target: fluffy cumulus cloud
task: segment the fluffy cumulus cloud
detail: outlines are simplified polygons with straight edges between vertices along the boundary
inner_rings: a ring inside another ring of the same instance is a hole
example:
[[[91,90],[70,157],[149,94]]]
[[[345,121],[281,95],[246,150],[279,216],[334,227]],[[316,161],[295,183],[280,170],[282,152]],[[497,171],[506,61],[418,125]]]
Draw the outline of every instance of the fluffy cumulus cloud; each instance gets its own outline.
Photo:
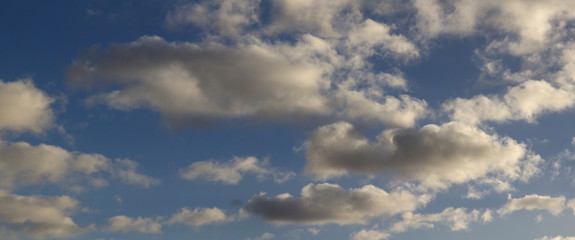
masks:
[[[42,91],[35,87],[31,79],[24,79],[12,82],[5,82],[0,79],[0,130],[25,131],[31,131],[37,133],[41,132],[51,125],[54,119],[54,115],[49,105],[55,100]]]
[[[554,215],[557,215],[566,209],[566,198],[562,196],[558,197],[543,196],[541,195],[534,194],[530,195],[527,195],[522,198],[513,198],[509,196],[508,202],[501,208],[497,211],[500,215],[506,215],[519,210],[545,210]]]
[[[261,161],[254,157],[247,157],[243,158],[235,157],[233,159],[225,163],[221,163],[212,161],[201,161],[195,162],[186,168],[179,171],[181,177],[188,180],[203,179],[207,181],[221,182],[227,184],[237,184],[243,178],[243,174],[251,173],[256,174],[258,178],[262,179],[269,175],[273,175],[277,183],[278,182],[284,182],[296,174],[292,172],[279,172],[273,169],[267,167],[267,160]]]
[[[124,233],[129,232],[152,233],[154,234],[161,233],[161,229],[162,225],[159,221],[149,218],[141,218],[143,217],[133,218],[125,216],[116,216],[108,219],[108,230],[112,232],[122,232]]]
[[[51,197],[47,196],[23,196],[0,191],[0,225],[24,234],[30,237],[38,239],[71,237],[90,230],[93,226],[88,226],[84,228],[77,226],[70,216],[78,209],[79,202],[68,196]]]
[[[441,125],[427,125],[418,130],[408,129],[392,129],[386,130],[376,137],[377,141],[373,142],[365,137],[350,124],[345,122],[341,122],[321,127],[312,134],[307,143],[306,155],[307,161],[305,171],[321,178],[325,178],[342,175],[351,172],[373,175],[384,173],[398,173],[405,177],[420,181],[426,185],[440,187],[447,183],[464,183],[469,181],[483,178],[488,175],[496,175],[509,180],[527,179],[538,171],[537,165],[540,160],[539,156],[527,156],[525,146],[516,142],[510,138],[491,135],[477,128],[456,122],[452,122]]]
[[[404,212],[411,211],[428,202],[430,196],[424,195],[418,196],[407,191],[401,190],[393,191],[389,193],[384,190],[371,185],[366,185],[360,188],[345,190],[338,185],[324,183],[326,184],[309,184],[302,189],[300,198],[295,198],[287,193],[281,194],[273,197],[269,197],[262,193],[249,200],[244,208],[245,211],[252,214],[263,218],[268,221],[275,223],[286,223],[319,224],[334,223],[342,225],[349,224],[363,224],[376,217],[393,215]]]
[[[167,224],[177,224],[175,223],[187,224],[185,225],[196,227],[208,224],[212,224],[225,222],[234,220],[232,216],[227,216],[223,210],[213,207],[215,208],[196,208],[192,210],[186,208],[182,208],[179,212],[174,214],[170,218],[167,222]]]

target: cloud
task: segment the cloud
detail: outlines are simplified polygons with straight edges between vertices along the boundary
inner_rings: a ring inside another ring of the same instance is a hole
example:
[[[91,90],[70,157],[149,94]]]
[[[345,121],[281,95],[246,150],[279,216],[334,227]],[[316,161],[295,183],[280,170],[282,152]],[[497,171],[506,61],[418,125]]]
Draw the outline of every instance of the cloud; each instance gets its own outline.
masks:
[[[538,171],[537,166],[541,159],[537,156],[528,156],[524,145],[520,144],[510,138],[490,135],[477,128],[456,122],[452,122],[441,125],[427,125],[418,130],[408,129],[387,129],[379,135],[376,142],[372,142],[363,136],[351,124],[344,122],[339,122],[333,124],[322,126],[313,133],[307,142],[305,172],[316,175],[321,178],[328,178],[347,174],[351,172],[372,175],[387,173],[398,173],[403,177],[420,181],[425,185],[435,187],[442,187],[450,183],[463,183],[484,178],[490,175],[507,180],[526,180]]]
[[[109,45],[104,49],[93,48],[76,60],[68,70],[68,82],[72,85],[94,89],[99,92],[87,100],[92,104],[101,103],[115,109],[128,110],[139,108],[149,108],[160,112],[174,123],[183,123],[216,119],[253,117],[278,118],[325,117],[334,116],[358,121],[382,123],[391,126],[409,127],[427,114],[425,101],[403,94],[396,96],[385,94],[384,88],[407,90],[406,80],[399,74],[375,71],[370,59],[374,56],[389,56],[401,63],[419,57],[418,47],[403,35],[392,33],[392,27],[357,14],[352,22],[345,24],[348,7],[355,9],[361,5],[350,1],[326,1],[300,2],[276,0],[271,2],[272,22],[266,27],[254,27],[251,32],[222,40],[221,35],[236,34],[239,30],[227,27],[220,35],[210,35],[200,43],[182,42],[169,42],[158,36],[144,36],[131,43]],[[185,18],[208,29],[212,29],[219,20],[207,20],[213,18],[228,17],[231,13],[220,13],[229,7],[245,18],[229,17],[244,23],[251,18],[260,1],[219,0],[214,2],[189,3],[169,14],[167,19],[181,19]],[[303,28],[292,40],[280,37],[293,28]],[[309,20],[302,15],[311,10]],[[289,24],[283,24],[284,19],[293,19]],[[343,23],[346,27],[330,28]],[[322,15],[309,9],[321,10]]]
[[[0,79],[0,130],[25,131],[29,131],[39,133],[43,131],[51,125],[54,119],[54,114],[49,105],[55,100],[42,91],[35,87],[31,79],[23,79],[12,82],[5,82]]]
[[[392,96],[386,96],[381,99],[368,96],[365,92],[361,91],[347,90],[340,90],[337,94],[338,99],[346,105],[342,113],[349,119],[353,121],[366,122],[371,123],[376,122],[380,122],[392,127],[410,127],[414,125],[416,120],[427,113],[427,102],[406,95],[402,95],[399,99]]]
[[[478,1],[465,0],[448,2],[417,0],[412,3],[417,12],[417,28],[421,36],[425,38],[434,38],[444,35],[470,35],[477,34],[489,36],[493,29],[506,33],[508,37],[503,40],[494,40],[506,51],[516,55],[529,54],[544,49],[550,41],[550,32],[553,28],[553,22],[557,20],[567,20],[575,18],[575,12],[571,10],[575,5],[559,0],[545,1],[547,0],[523,1],[519,0],[501,1],[491,0],[476,2]]]
[[[162,225],[159,221],[149,218],[141,218],[143,217],[133,218],[125,216],[116,216],[108,219],[108,230],[112,232],[121,232],[125,233],[130,232],[151,233],[156,234],[161,233],[161,229]]]
[[[575,240],[575,237],[567,236],[557,236],[553,237],[549,236],[545,236],[545,237],[534,239],[537,240]]]
[[[267,167],[267,161],[260,161],[255,157],[244,157],[246,158],[237,157],[233,157],[233,159],[228,162],[222,163],[211,161],[199,161],[192,164],[184,169],[180,169],[179,173],[182,178],[189,180],[203,179],[207,181],[220,182],[226,184],[237,184],[243,178],[243,174],[254,173],[261,179],[269,175],[273,175],[276,181],[281,183],[286,181],[294,175],[296,174],[292,172],[278,172],[275,170]]]
[[[70,152],[57,146],[41,144],[35,146],[25,142],[15,142],[13,143],[0,141],[0,187],[9,189],[17,186],[38,184],[47,182],[54,183],[71,183],[76,181],[74,177],[78,177],[92,180],[96,186],[103,186],[107,185],[107,181],[91,175],[101,172],[106,172],[118,178],[123,182],[127,184],[140,185],[146,187],[159,183],[159,180],[135,172],[136,163],[130,160],[118,160],[112,161],[105,157],[99,154],[87,154],[74,152]]]
[[[362,14],[357,10],[358,5],[354,1],[344,0],[295,1],[282,0],[271,0],[273,16],[269,29],[273,32],[301,32],[312,33],[324,37],[336,37],[340,35],[341,26],[336,24],[343,25],[350,22],[354,22]]]
[[[363,224],[372,219],[381,216],[387,215],[387,216],[413,210],[427,202],[429,196],[417,196],[409,192],[403,190],[399,190],[389,193],[372,185],[366,185],[360,188],[346,190],[337,185],[324,183],[326,184],[308,184],[302,189],[300,198],[295,198],[287,193],[281,194],[274,197],[268,197],[263,193],[253,197],[246,203],[244,210],[249,213],[261,217],[270,222],[277,223],[321,224],[334,223],[341,225],[352,224]]]
[[[274,239],[275,237],[275,235],[267,232],[263,234],[261,234],[263,235],[259,237],[254,240],[259,240]]]
[[[166,117],[174,119],[191,118],[213,118],[240,117],[254,115],[264,115],[271,116],[291,114],[299,115],[318,114],[329,112],[326,101],[319,93],[325,88],[324,69],[313,64],[293,61],[264,45],[247,45],[234,48],[216,44],[201,46],[189,43],[170,43],[159,37],[143,37],[136,41],[128,44],[120,44],[111,46],[102,52],[94,52],[77,60],[69,70],[69,83],[87,86],[107,83],[121,86],[121,89],[101,94],[91,100],[98,102],[102,102],[116,109],[130,109],[148,107],[162,112]]]
[[[208,224],[220,223],[234,220],[231,216],[227,216],[221,209],[213,207],[215,208],[196,208],[191,211],[187,208],[183,208],[177,213],[173,215],[167,222],[167,224],[171,224],[182,223],[190,226],[197,227],[202,226]]]
[[[354,233],[350,235],[350,239],[355,240],[380,240],[389,238],[390,234],[388,233],[378,231],[374,230],[367,230],[363,229],[363,230]]]
[[[23,196],[8,193],[0,190],[0,222],[5,223],[9,229],[24,233],[30,237],[39,239],[72,237],[90,230],[93,226],[82,228],[76,225],[70,217],[78,208],[79,202],[71,197],[67,196],[52,197],[35,195],[36,196]]]
[[[469,211],[465,208],[454,208],[450,207],[445,209],[441,213],[429,214],[414,214],[410,212],[402,214],[402,220],[394,224],[389,230],[393,232],[405,232],[411,229],[430,228],[434,228],[436,223],[444,224],[450,227],[451,231],[467,230],[471,223],[477,222],[481,219],[482,221],[487,222],[491,220],[490,216],[491,212],[488,210],[483,213],[476,209]]]
[[[118,177],[122,182],[126,184],[137,185],[147,188],[155,185],[159,185],[161,182],[160,180],[155,178],[138,173],[136,170],[139,164],[137,162],[127,159],[116,159],[115,164],[116,166],[111,169],[112,174]]]
[[[166,15],[165,22],[169,28],[177,28],[191,24],[208,31],[214,30],[223,35],[228,36],[232,36],[241,32],[245,26],[259,22],[258,15],[260,0],[217,0],[215,1],[204,1],[197,3],[189,3],[179,4],[171,11]]]
[[[545,196],[534,194],[530,194],[532,195],[527,195],[522,198],[515,198],[515,199],[510,196],[508,197],[508,201],[505,206],[496,211],[501,215],[506,215],[519,210],[545,210],[554,215],[557,215],[566,209],[566,200],[564,196],[556,197]]]
[[[447,102],[443,104],[443,108],[446,112],[450,112],[453,120],[476,124],[486,121],[503,122],[510,120],[525,120],[532,123],[538,115],[547,112],[558,112],[575,106],[575,96],[572,91],[556,87],[545,81],[528,80],[517,86],[509,88],[506,94],[502,96],[489,96],[479,95],[469,99],[463,99],[459,98]]]

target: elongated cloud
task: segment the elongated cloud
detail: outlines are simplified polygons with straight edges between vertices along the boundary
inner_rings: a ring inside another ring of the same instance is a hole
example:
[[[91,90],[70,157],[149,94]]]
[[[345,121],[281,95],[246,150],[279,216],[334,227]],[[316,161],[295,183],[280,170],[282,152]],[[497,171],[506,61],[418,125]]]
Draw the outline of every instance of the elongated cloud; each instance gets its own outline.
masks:
[[[170,43],[159,37],[143,37],[134,43],[113,46],[102,52],[96,52],[76,61],[69,71],[70,81],[74,84],[90,85],[105,82],[117,84],[126,88],[99,95],[94,101],[101,101],[115,108],[126,109],[149,107],[162,112],[168,117],[238,117],[257,114],[286,114],[325,113],[327,105],[320,92],[325,86],[322,76],[324,70],[313,65],[292,62],[275,52],[260,46],[246,46],[235,49],[220,45],[210,45],[202,47],[191,43]]]
[[[461,183],[482,178],[490,174],[494,174],[509,180],[527,179],[538,171],[536,166],[541,159],[537,156],[527,156],[525,146],[509,138],[490,135],[477,128],[456,122],[452,122],[441,125],[428,125],[418,130],[406,129],[390,129],[383,132],[378,136],[376,142],[372,142],[363,136],[349,123],[341,122],[321,127],[314,132],[307,142],[306,158],[307,162],[305,171],[321,178],[327,178],[352,173],[359,173],[371,175],[390,173],[398,173],[402,176],[419,181],[429,186],[441,187],[446,183]]]
[[[294,175],[296,174],[292,172],[279,172],[266,166],[268,162],[264,161],[260,161],[254,157],[247,157],[243,158],[235,157],[233,159],[225,163],[221,163],[212,161],[201,161],[193,163],[186,168],[179,171],[181,177],[188,180],[203,179],[208,181],[221,182],[227,184],[237,184],[243,177],[243,175],[251,173],[257,175],[260,179],[270,175],[273,175],[276,182],[284,182]]]
[[[300,198],[295,198],[287,193],[278,195],[274,197],[269,197],[262,193],[249,200],[244,208],[247,212],[263,218],[268,221],[275,223],[286,223],[319,224],[334,223],[342,225],[349,224],[363,224],[372,219],[380,216],[391,215],[414,210],[419,206],[425,204],[428,200],[428,196],[418,196],[406,191],[394,191],[389,193],[384,190],[371,185],[366,185],[360,188],[346,190],[335,184],[309,184],[302,189]]]
[[[474,209],[470,211],[464,208],[447,208],[440,213],[432,214],[414,214],[410,212],[402,214],[402,220],[394,224],[390,229],[391,232],[404,232],[411,229],[428,228],[434,228],[435,224],[443,224],[448,226],[453,231],[468,230],[469,224],[483,220],[483,221],[490,220],[490,218],[481,216],[487,216],[484,214],[490,214],[489,209],[482,214],[479,210]]]
[[[361,231],[357,232],[354,233],[350,235],[350,239],[355,240],[379,240],[386,239],[390,237],[389,233],[382,232],[375,230],[368,230],[362,229]]]
[[[557,236],[553,237],[549,236],[545,236],[545,237],[534,239],[537,240],[575,240],[575,237],[569,236]]]
[[[258,11],[261,0],[217,0],[215,1],[205,1],[197,3],[187,3],[179,5],[172,11],[168,13],[165,20],[167,25],[171,28],[176,28],[183,27],[190,24],[208,31],[215,31],[223,35],[231,36],[240,33],[246,25],[258,23]]]
[[[545,81],[539,81],[529,80],[517,86],[508,89],[507,93],[502,96],[489,96],[479,95],[469,99],[463,99],[459,98],[455,100],[449,101],[443,105],[444,110],[451,113],[454,120],[476,124],[484,121],[503,122],[511,120],[525,120],[532,123],[540,114],[547,112],[558,112],[568,108],[572,108],[575,104],[575,95],[571,88],[564,89],[556,87]]]
[[[104,172],[108,173],[113,177],[117,177],[124,183],[147,187],[158,184],[159,180],[136,172],[137,163],[130,160],[111,160],[99,154],[87,154],[70,152],[57,146],[42,144],[36,146],[23,142],[18,142],[12,143],[0,141],[0,187],[5,188],[12,188],[17,186],[37,184],[46,182],[57,183],[71,183],[73,178],[79,175],[88,179],[97,180],[91,177],[93,173]],[[104,182],[106,186],[105,180],[99,180]]]
[[[208,224],[212,224],[225,222],[234,220],[231,216],[227,216],[223,210],[213,207],[215,208],[196,208],[192,210],[187,208],[183,208],[177,213],[173,214],[167,222],[167,224],[173,224],[180,223],[195,227],[204,225]]]
[[[154,234],[161,233],[161,229],[162,225],[159,221],[149,218],[143,218],[141,217],[133,218],[125,216],[116,216],[108,219],[108,230],[112,232],[121,232],[125,233],[129,232],[152,233]]]
[[[24,79],[12,82],[5,82],[0,79],[0,130],[25,131],[29,131],[37,133],[41,132],[51,125],[55,117],[51,109],[50,105],[54,100],[42,91],[36,88],[30,79]]]
[[[512,199],[510,195],[508,201],[502,208],[497,211],[500,215],[506,215],[519,210],[546,210],[553,215],[557,215],[566,209],[566,198],[562,196],[558,197],[543,196],[541,195],[533,194],[531,195],[527,195],[522,198],[513,198]]]

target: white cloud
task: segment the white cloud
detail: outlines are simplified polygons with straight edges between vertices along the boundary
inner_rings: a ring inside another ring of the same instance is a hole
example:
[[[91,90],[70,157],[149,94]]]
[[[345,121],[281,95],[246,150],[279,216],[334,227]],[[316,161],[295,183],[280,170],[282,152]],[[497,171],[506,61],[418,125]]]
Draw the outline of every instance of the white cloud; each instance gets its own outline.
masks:
[[[484,214],[490,214],[490,210],[486,210],[482,215],[479,210],[473,210],[469,211],[464,208],[446,208],[441,213],[431,214],[414,214],[410,212],[402,214],[402,220],[394,224],[389,230],[393,232],[404,232],[411,229],[430,228],[434,228],[437,223],[449,226],[452,232],[453,231],[467,230],[470,223],[478,222],[480,218],[485,222],[490,219]]]
[[[74,236],[90,230],[93,226],[82,228],[76,225],[70,217],[78,208],[79,202],[68,196],[51,197],[45,196],[24,196],[12,194],[0,190],[0,221],[6,224],[5,226],[18,232],[24,233],[33,238],[45,239],[46,238],[61,238]]]
[[[348,119],[353,121],[374,122],[380,122],[391,127],[410,127],[414,125],[416,120],[426,115],[427,111],[427,105],[425,101],[413,98],[403,94],[399,99],[392,96],[386,96],[381,99],[368,97],[365,92],[359,91],[341,90],[336,95],[346,106],[342,112],[346,117]]]
[[[0,187],[7,188],[11,188],[22,185],[29,185],[47,182],[56,183],[62,183],[73,182],[74,177],[78,176],[92,180],[93,185],[98,186],[103,186],[107,185],[107,181],[96,176],[91,176],[95,173],[102,172],[107,172],[114,176],[119,178],[122,182],[129,184],[140,185],[146,187],[156,184],[160,181],[158,180],[135,172],[136,163],[130,160],[119,160],[111,161],[107,158],[98,154],[87,154],[71,152],[56,146],[43,144],[34,146],[24,142],[9,143],[0,141]]]
[[[337,185],[324,183],[326,184],[309,184],[302,189],[300,198],[295,198],[287,193],[281,194],[274,197],[268,197],[263,193],[253,197],[247,203],[243,210],[254,215],[259,216],[273,223],[286,223],[319,224],[334,223],[342,225],[349,224],[363,224],[372,219],[381,216],[387,215],[387,216],[413,210],[422,205],[426,204],[429,199],[427,195],[417,196],[407,191],[401,190],[393,191],[389,193],[384,190],[371,185],[366,185],[360,188],[346,190]]]
[[[558,112],[575,106],[575,95],[570,91],[552,86],[549,82],[543,81],[528,80],[517,86],[509,88],[506,94],[502,96],[489,96],[479,95],[469,99],[463,99],[459,98],[446,102],[443,106],[444,110],[451,113],[452,119],[473,124],[477,124],[485,121],[504,122],[510,120],[525,120],[532,123],[538,115],[547,112]]]
[[[504,1],[490,0],[482,1],[464,0],[444,2],[436,0],[431,1],[417,0],[413,5],[417,11],[417,26],[421,35],[426,38],[434,38],[442,34],[461,35],[481,34],[489,36],[489,30],[495,29],[505,32],[509,36],[503,40],[496,40],[503,50],[516,55],[529,54],[544,49],[550,41],[550,32],[553,28],[553,21],[559,19],[566,20],[575,18],[574,3],[557,0],[538,0],[530,1],[514,0]]]
[[[208,224],[220,223],[230,221],[234,218],[227,216],[221,209],[213,207],[215,208],[196,208],[191,211],[187,208],[182,208],[179,212],[174,214],[167,222],[167,224],[171,224],[180,223],[185,224],[191,226],[200,226]]]
[[[276,0],[271,1],[273,16],[272,22],[269,28],[273,32],[303,32],[310,33],[324,37],[339,37],[344,29],[348,23],[356,22],[361,15],[357,8],[358,4],[353,1],[345,0],[328,0],[306,1]]]
[[[414,58],[419,56],[418,48],[405,37],[401,35],[394,35],[390,34],[390,27],[385,24],[367,18],[364,22],[355,26],[347,33],[346,40],[344,44],[348,49],[350,55],[363,55],[367,57],[377,52],[379,49],[389,51],[395,55],[407,58]]]
[[[35,184],[46,181],[56,183],[63,179],[68,172],[73,170],[76,157],[79,159],[76,167],[78,171],[92,171],[91,167],[94,167],[98,165],[88,166],[86,159],[93,159],[99,162],[99,156],[91,156],[87,155],[77,156],[63,149],[56,146],[41,144],[37,146],[33,146],[27,143],[23,142],[10,143],[0,142],[0,176],[0,186],[9,188],[15,185],[24,185]]]
[[[242,179],[244,174],[252,173],[257,175],[261,179],[269,175],[273,175],[276,181],[280,183],[286,181],[296,173],[288,172],[279,172],[274,169],[268,168],[267,161],[260,161],[255,157],[244,157],[246,158],[237,157],[233,157],[233,159],[227,162],[222,163],[211,161],[199,161],[192,164],[184,169],[180,169],[179,173],[181,177],[188,180],[203,179],[207,181],[221,182],[227,184],[237,184]]]
[[[501,215],[506,215],[519,210],[545,210],[554,215],[557,215],[563,211],[566,207],[566,200],[564,196],[556,197],[545,196],[535,194],[527,195],[522,198],[513,198],[509,195],[508,201],[505,205],[496,212]]]
[[[350,235],[350,239],[355,240],[380,240],[389,238],[390,234],[388,233],[378,231],[374,230],[368,230],[362,229],[361,231],[353,233],[354,234]]]
[[[534,239],[537,240],[575,240],[575,237],[567,236],[557,236],[553,237],[549,236],[545,236],[545,237]]]
[[[169,28],[175,28],[191,24],[206,30],[214,30],[223,35],[232,36],[240,33],[244,27],[258,22],[258,13],[260,0],[213,0],[211,1],[204,1],[197,3],[187,3],[177,5],[174,10],[170,11],[167,15],[165,21]]]
[[[275,235],[267,232],[263,234],[261,234],[263,235],[259,237],[254,240],[259,240],[274,239],[275,237]]]
[[[118,177],[123,183],[128,184],[141,186],[147,188],[161,183],[162,182],[158,179],[138,173],[136,170],[139,164],[137,162],[127,159],[115,159],[115,165],[111,170],[112,174]]]
[[[491,222],[493,219],[493,211],[488,209],[488,210],[485,211],[481,216],[481,221],[484,223]]]
[[[129,232],[152,233],[156,234],[161,233],[161,229],[162,225],[159,221],[149,218],[144,218],[140,217],[136,218],[133,218],[125,216],[116,216],[108,219],[108,230],[112,232],[121,232],[125,233]]]
[[[312,134],[307,143],[306,156],[307,161],[305,171],[321,178],[327,178],[346,174],[350,172],[371,175],[376,175],[385,172],[396,172],[406,177],[420,181],[425,185],[435,187],[442,187],[450,183],[463,183],[484,178],[491,174],[503,180],[526,180],[538,171],[537,166],[541,159],[537,156],[528,156],[524,145],[518,143],[510,138],[487,134],[478,128],[455,122],[447,123],[439,126],[431,124],[418,130],[408,129],[387,129],[377,137],[377,142],[372,142],[363,136],[350,123],[341,122],[321,127]]]
[[[25,131],[29,131],[37,133],[41,132],[51,125],[54,119],[54,115],[49,105],[55,100],[36,88],[30,79],[24,79],[13,82],[5,82],[0,79],[0,130]]]

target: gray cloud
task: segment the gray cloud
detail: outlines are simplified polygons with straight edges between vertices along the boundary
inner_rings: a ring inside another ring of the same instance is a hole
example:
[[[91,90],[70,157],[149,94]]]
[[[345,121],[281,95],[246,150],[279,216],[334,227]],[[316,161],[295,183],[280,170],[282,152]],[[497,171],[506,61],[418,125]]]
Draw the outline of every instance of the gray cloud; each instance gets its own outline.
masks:
[[[286,193],[271,197],[262,194],[255,196],[246,203],[244,210],[249,213],[263,218],[268,221],[275,223],[286,223],[319,224],[334,223],[342,225],[349,224],[364,224],[368,221],[379,216],[392,215],[413,210],[426,203],[429,199],[427,195],[417,196],[407,191],[401,190],[394,191],[389,193],[372,185],[366,185],[360,188],[346,190],[335,184],[309,184],[302,189],[300,198],[295,198]]]
[[[307,143],[306,156],[307,162],[305,171],[321,178],[327,178],[342,175],[351,172],[373,175],[385,173],[398,173],[407,178],[421,181],[425,185],[439,187],[449,183],[463,183],[493,175],[509,180],[527,179],[538,171],[537,164],[542,160],[537,156],[528,156],[524,145],[518,143],[510,138],[487,134],[478,128],[455,122],[448,123],[441,125],[428,125],[418,130],[408,129],[390,129],[383,132],[378,136],[376,142],[372,142],[363,136],[349,123],[341,122],[321,127],[312,134]]]
[[[278,118],[339,116],[352,120],[381,123],[391,126],[408,127],[427,114],[426,102],[406,95],[396,96],[384,94],[384,88],[407,90],[406,81],[398,74],[375,71],[368,59],[374,55],[383,55],[404,61],[418,57],[418,48],[405,37],[391,32],[391,27],[358,14],[347,28],[330,28],[345,21],[338,19],[346,16],[335,14],[347,11],[348,6],[355,9],[358,4],[345,1],[320,1],[309,2],[271,1],[275,18],[265,31],[252,34],[238,34],[240,26],[252,21],[259,1],[241,2],[234,0],[222,0],[215,2],[190,3],[169,13],[167,22],[189,22],[210,29],[224,17],[234,23],[218,29],[223,32],[216,36],[211,35],[202,43],[168,42],[158,36],[145,36],[131,43],[110,45],[104,50],[94,49],[77,59],[68,70],[69,83],[90,88],[97,86],[113,86],[115,90],[98,94],[89,99],[89,103],[103,103],[115,109],[151,108],[176,122],[182,121],[260,116]],[[303,29],[293,41],[282,41],[275,39],[280,32],[289,31],[293,27]],[[321,16],[314,12],[308,17],[302,17],[301,10],[322,9]],[[292,19],[295,12],[301,25],[281,23],[286,19]],[[366,106],[372,107],[376,111],[369,111]]]
[[[23,196],[8,193],[0,190],[0,222],[6,223],[7,228],[23,233],[31,237],[40,239],[51,238],[56,238],[71,237],[90,230],[93,226],[82,228],[76,225],[70,217],[78,208],[78,201],[68,196],[51,197],[45,196]]]
[[[158,37],[143,37],[137,41],[129,44],[115,45],[110,47],[103,52],[95,52],[75,61],[69,72],[69,76],[71,84],[96,85],[107,82],[119,84],[125,88],[96,96],[93,100],[103,102],[114,108],[123,109],[150,107],[162,112],[168,117],[178,118],[193,117],[239,117],[252,115],[299,114],[320,114],[328,112],[326,100],[320,95],[326,83],[322,76],[327,71],[312,64],[293,62],[265,46],[252,45],[235,48],[214,44],[202,47],[191,43],[170,43]]]

